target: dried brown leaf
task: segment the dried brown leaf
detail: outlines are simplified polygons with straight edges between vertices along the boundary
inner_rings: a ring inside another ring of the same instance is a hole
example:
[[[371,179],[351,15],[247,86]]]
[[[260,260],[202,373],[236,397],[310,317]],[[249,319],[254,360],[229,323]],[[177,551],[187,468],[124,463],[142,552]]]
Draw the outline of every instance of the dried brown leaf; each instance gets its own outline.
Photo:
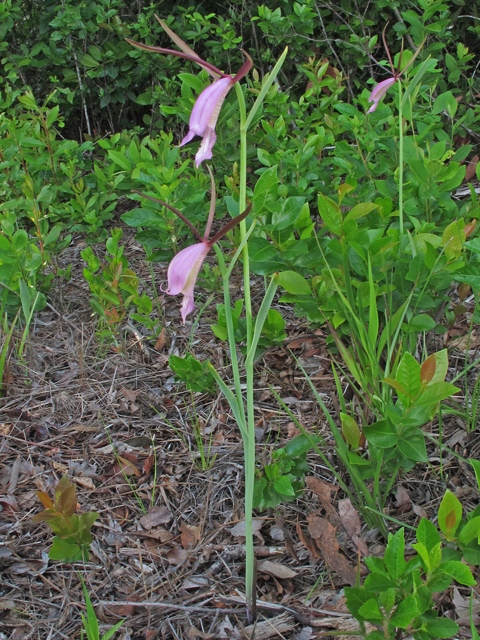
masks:
[[[476,167],[479,161],[479,156],[475,155],[467,164],[465,176],[464,180],[467,182],[471,180],[475,175],[476,171]]]
[[[235,526],[230,529],[230,533],[236,537],[245,537],[245,521],[243,520],[238,522]],[[263,525],[264,521],[261,519],[255,519],[255,517],[252,521],[252,527],[253,535],[259,533]]]
[[[257,569],[259,573],[263,572],[275,577],[279,579],[290,579],[296,577],[297,573],[288,567],[279,563],[266,560],[259,563]]]
[[[401,485],[397,487],[396,496],[396,503],[399,508],[406,507],[411,505],[411,499],[409,494],[407,490]]]
[[[135,391],[136,390],[130,390],[123,387],[122,386],[121,392],[124,398],[129,402],[134,403],[136,400],[137,396],[140,392],[139,390]]]
[[[158,352],[162,351],[164,349],[165,345],[166,338],[165,333],[165,327],[163,327],[159,336],[155,344],[154,349]]]
[[[181,522],[180,528],[181,532],[181,539],[182,545],[184,549],[188,549],[195,544],[194,543],[200,539],[200,527],[196,527],[191,525],[187,525],[185,522]]]
[[[172,515],[168,508],[164,506],[153,506],[149,508],[148,513],[140,518],[140,525],[148,531],[159,525],[168,523],[171,519]]]
[[[320,552],[314,541],[310,536],[310,535],[303,531],[297,521],[297,533],[300,540],[309,551],[314,557],[321,557]]]
[[[308,528],[310,534],[318,546],[325,561],[331,569],[340,575],[341,577],[352,585],[355,585],[356,570],[347,561],[345,557],[339,553],[339,549],[335,534],[337,530],[331,525],[329,521],[318,516],[310,515],[308,519],[309,524]]]
[[[129,475],[128,470],[130,470],[135,476],[140,477],[142,474],[134,463],[134,462],[130,460],[125,457],[129,454],[125,454],[122,456],[117,456],[119,461],[116,466],[120,467],[119,470]]]
[[[339,501],[338,505],[340,520],[348,535],[357,548],[363,556],[368,556],[368,549],[366,544],[361,535],[361,524],[359,515],[348,497]]]
[[[339,487],[322,480],[313,476],[306,476],[306,484],[307,488],[315,493],[318,497],[327,514],[335,524],[339,524],[339,518],[337,513],[331,503],[331,494],[338,491]]]
[[[167,554],[167,559],[170,564],[177,565],[183,563],[188,557],[188,552],[180,547],[176,546],[170,550]]]

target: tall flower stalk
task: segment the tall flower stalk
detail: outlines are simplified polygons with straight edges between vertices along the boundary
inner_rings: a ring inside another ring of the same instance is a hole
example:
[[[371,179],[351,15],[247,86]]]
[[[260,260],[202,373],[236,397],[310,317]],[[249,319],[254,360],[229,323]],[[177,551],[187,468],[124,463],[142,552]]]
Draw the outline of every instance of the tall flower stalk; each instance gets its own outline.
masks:
[[[197,63],[215,78],[215,82],[202,92],[196,102],[190,118],[189,132],[182,142],[184,144],[196,135],[204,137],[196,159],[198,168],[203,159],[211,157],[215,138],[214,129],[224,99],[229,89],[234,86],[239,106],[240,134],[239,209],[244,213],[227,224],[231,228],[240,220],[240,245],[227,268],[221,248],[212,240],[208,241],[207,233],[198,245],[192,245],[178,254],[169,268],[169,274],[177,274],[177,265],[186,264],[191,276],[178,280],[170,289],[171,293],[184,293],[184,306],[182,310],[184,319],[193,307],[193,284],[210,245],[215,250],[222,273],[226,321],[234,385],[232,390],[212,366],[212,373],[229,403],[242,436],[244,449],[245,485],[245,536],[246,540],[245,583],[247,619],[251,624],[255,618],[255,563],[252,524],[255,459],[254,378],[254,359],[261,333],[277,288],[278,277],[274,275],[270,281],[254,322],[253,318],[251,297],[248,240],[256,224],[255,219],[247,226],[246,216],[250,209],[247,204],[247,134],[256,114],[277,76],[288,52],[287,47],[271,72],[264,77],[261,90],[247,116],[244,90],[239,81],[251,69],[252,61],[246,53],[247,60],[235,76],[229,76],[203,60],[161,21],[157,18],[162,26],[182,52],[154,47],[129,40],[132,45],[145,50],[182,57]],[[246,407],[241,384],[241,367],[237,353],[230,297],[229,280],[235,265],[241,255],[243,265],[243,272],[247,337],[247,354],[243,363],[246,380]],[[176,214],[189,223],[176,209]]]
[[[373,104],[366,113],[371,113],[375,111],[380,101],[387,92],[394,84],[398,82],[399,108],[399,217],[399,228],[400,244],[402,240],[404,226],[403,203],[403,171],[404,165],[403,126],[403,107],[404,103],[407,98],[407,92],[404,98],[402,95],[401,78],[413,63],[421,51],[425,42],[425,38],[414,53],[412,57],[402,70],[401,66],[403,54],[403,39],[402,46],[398,61],[397,67],[395,69],[389,49],[386,42],[385,33],[388,23],[386,24],[382,36],[384,46],[389,60],[392,76],[382,81],[375,86],[367,100]],[[417,74],[421,76],[417,79],[417,83],[425,71],[421,68]]]

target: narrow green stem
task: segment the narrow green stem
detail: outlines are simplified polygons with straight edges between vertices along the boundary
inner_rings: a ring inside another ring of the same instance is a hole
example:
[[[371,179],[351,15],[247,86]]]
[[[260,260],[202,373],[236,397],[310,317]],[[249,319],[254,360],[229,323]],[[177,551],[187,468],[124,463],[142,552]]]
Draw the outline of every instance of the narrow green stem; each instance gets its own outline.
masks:
[[[253,387],[254,389],[253,361],[249,361],[246,364],[247,436],[244,440],[245,490],[245,543],[246,547],[245,576],[247,618],[251,624],[254,618],[255,599],[254,568],[254,552],[252,522],[254,481],[255,473],[255,440]],[[235,86],[240,112],[240,158],[239,211],[244,211],[246,207],[247,153],[247,118],[245,101],[241,85],[237,82]],[[242,254],[243,260],[244,291],[247,335],[247,353],[252,345],[253,331],[248,244],[245,243]],[[241,239],[245,239],[246,231],[246,223],[244,219],[240,224]]]
[[[239,212],[244,211],[246,207],[246,189],[247,167],[247,137],[246,114],[246,108],[245,101],[241,85],[236,82],[235,88],[239,105],[240,113],[240,170],[239,174],[240,178],[239,191]],[[247,348],[250,347],[253,331],[250,284],[249,256],[248,245],[246,244],[243,249],[243,264],[245,304],[247,331]],[[241,239],[245,238],[246,230],[246,220],[240,221],[240,229]]]
[[[403,231],[403,170],[404,158],[403,135],[403,115],[402,92],[401,82],[398,82],[399,92],[399,216],[400,248],[402,243]]]

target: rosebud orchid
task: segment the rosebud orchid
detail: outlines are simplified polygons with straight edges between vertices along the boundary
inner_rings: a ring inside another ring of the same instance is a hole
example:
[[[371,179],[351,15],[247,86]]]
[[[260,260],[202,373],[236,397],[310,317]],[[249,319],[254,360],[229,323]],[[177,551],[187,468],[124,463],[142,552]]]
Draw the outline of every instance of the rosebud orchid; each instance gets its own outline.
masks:
[[[240,222],[247,217],[252,207],[251,203],[244,212],[232,219],[210,239],[209,238],[215,210],[216,195],[213,174],[207,165],[211,178],[212,192],[209,214],[205,231],[203,238],[183,214],[173,207],[162,201],[135,190],[135,192],[168,208],[185,222],[200,241],[183,249],[170,262],[167,273],[168,286],[166,293],[172,295],[184,294],[181,309],[182,320],[184,325],[187,316],[194,310],[194,287],[205,258],[212,247],[217,242]]]
[[[401,78],[401,77],[412,64],[420,52],[425,40],[420,45],[406,66],[401,70],[401,65],[403,53],[403,39],[397,69],[395,69],[392,60],[385,38],[385,32],[388,22],[383,31],[383,42],[386,50],[392,73],[392,77],[387,78],[376,85],[369,96],[368,101],[373,103],[366,113],[370,113],[375,111],[380,101],[384,96],[392,85]]]
[[[225,74],[214,66],[203,60],[161,20],[156,16],[162,27],[182,51],[173,50],[146,45],[127,39],[129,43],[138,48],[144,50],[173,55],[193,61],[203,68],[216,79],[213,83],[204,89],[198,97],[192,110],[189,122],[189,131],[178,146],[183,146],[192,140],[195,135],[202,137],[202,142],[195,157],[197,169],[202,161],[212,157],[212,150],[216,140],[215,128],[221,108],[227,94],[234,84],[243,78],[254,65],[250,57],[245,51],[247,59],[235,76]]]

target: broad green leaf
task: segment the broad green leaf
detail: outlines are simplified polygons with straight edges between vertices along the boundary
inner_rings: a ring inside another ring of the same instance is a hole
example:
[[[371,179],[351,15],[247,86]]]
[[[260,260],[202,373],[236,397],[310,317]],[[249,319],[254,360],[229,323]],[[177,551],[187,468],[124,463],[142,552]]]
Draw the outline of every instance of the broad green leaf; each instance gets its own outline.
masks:
[[[459,626],[455,622],[447,618],[442,617],[435,619],[430,619],[424,622],[424,626],[427,632],[431,637],[436,638],[450,638],[459,632]]]
[[[451,491],[447,489],[440,505],[438,515],[438,524],[441,530],[447,538],[449,540],[453,538],[462,518],[462,506],[459,500]]]
[[[445,382],[439,382],[430,385],[424,389],[416,399],[414,403],[416,407],[427,407],[435,404],[451,396],[460,389],[456,387],[453,384]]]
[[[480,516],[476,516],[467,522],[460,532],[459,536],[459,540],[461,544],[468,544],[473,540],[477,538],[480,532]]]
[[[343,222],[348,222],[348,221],[357,219],[366,215],[372,211],[378,209],[378,205],[370,202],[365,203],[360,203],[354,206],[348,213]]]
[[[463,220],[455,220],[445,228],[442,238],[442,244],[444,248],[445,254],[449,260],[453,260],[459,258],[462,252],[463,244],[466,240]]]
[[[429,384],[430,385],[434,384],[438,382],[443,382],[447,373],[448,369],[448,353],[447,349],[444,349],[435,353],[436,367],[434,375]]]
[[[402,454],[410,460],[417,462],[428,462],[428,456],[423,433],[418,428],[413,432],[398,441],[398,447]]]
[[[340,236],[342,232],[342,215],[339,206],[329,198],[320,193],[318,195],[318,206],[319,214],[329,231],[338,236]]]
[[[368,442],[380,448],[389,448],[395,446],[398,441],[398,436],[396,427],[387,420],[383,420],[372,424],[363,426],[363,432]]]
[[[342,433],[347,443],[354,449],[358,449],[359,444],[360,440],[361,434],[360,430],[356,422],[352,417],[347,414],[341,412],[340,414],[342,427]]]
[[[421,385],[421,367],[415,359],[410,353],[406,352],[403,357],[398,367],[396,377],[397,383],[398,381],[407,392],[409,398],[414,399],[420,391]]]
[[[423,544],[429,552],[438,544],[441,543],[441,538],[436,527],[429,519],[423,518],[418,525],[416,533],[417,541]]]
[[[23,229],[18,229],[14,234],[12,240],[12,247],[15,252],[20,252],[25,248],[28,243],[28,237],[27,232]]]
[[[476,585],[476,581],[473,576],[468,566],[458,561],[448,561],[440,564],[440,570],[452,577],[458,582],[466,586],[472,586]]]
[[[439,114],[445,111],[452,117],[454,116],[458,107],[458,103],[450,90],[441,94],[436,98],[431,112],[435,115]]]
[[[372,620],[383,619],[384,615],[381,611],[379,607],[378,603],[375,599],[371,598],[364,604],[360,607],[359,612],[362,617],[368,620]]]
[[[431,573],[431,567],[429,555],[427,548],[423,544],[419,542],[420,543],[413,543],[412,546],[417,552],[423,562],[424,567],[427,573]]]
[[[285,451],[288,457],[292,458],[295,457],[300,456],[306,453],[320,440],[319,436],[312,434],[307,435],[301,434],[291,439],[285,447]]]
[[[278,285],[284,288],[288,293],[302,295],[306,295],[311,294],[311,287],[308,281],[298,273],[294,271],[284,271],[279,273],[278,278]]]
[[[403,526],[400,530],[393,535],[390,532],[384,558],[386,566],[389,573],[394,579],[399,580],[403,574],[406,564],[404,556],[405,546]]]
[[[393,613],[390,620],[393,625],[402,629],[406,629],[410,625],[412,621],[419,613],[416,602],[415,596],[411,595],[405,598],[397,607]]]
[[[121,153],[113,150],[109,150],[108,155],[110,159],[124,170],[131,173],[132,166],[129,160]]]
[[[61,539],[56,536],[53,539],[52,547],[49,552],[49,558],[53,560],[68,562],[78,561],[83,559],[83,554],[80,548],[77,544]]]
[[[274,489],[279,493],[283,495],[291,496],[295,496],[295,492],[292,486],[290,479],[286,476],[282,476],[273,482]]]
[[[409,330],[416,332],[430,331],[435,328],[436,324],[435,320],[426,313],[422,313],[415,316],[411,321],[409,325]]]
[[[253,198],[254,209],[257,213],[260,212],[270,198],[275,198],[278,186],[277,165],[275,165],[262,173],[255,186]]]

